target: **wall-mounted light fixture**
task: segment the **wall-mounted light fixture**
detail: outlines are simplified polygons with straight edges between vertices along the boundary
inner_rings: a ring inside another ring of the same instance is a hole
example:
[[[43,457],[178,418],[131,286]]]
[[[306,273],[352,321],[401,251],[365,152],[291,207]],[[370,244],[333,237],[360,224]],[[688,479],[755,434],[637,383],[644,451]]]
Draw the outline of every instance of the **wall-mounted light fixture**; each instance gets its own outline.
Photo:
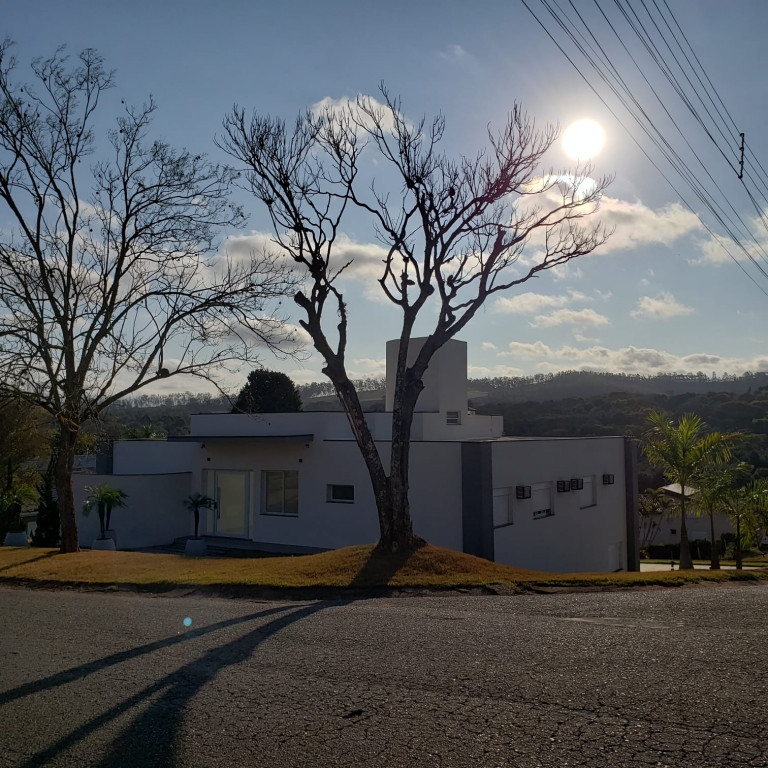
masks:
[[[583,478],[572,478],[570,481],[570,490],[583,490]]]
[[[558,493],[566,492],[570,491],[571,486],[570,485],[570,481],[557,481],[556,489]]]
[[[516,499],[527,499],[531,498],[531,486],[516,486]]]
[[[610,485],[614,484],[614,475],[612,474],[603,474],[602,477],[602,481],[603,485]]]

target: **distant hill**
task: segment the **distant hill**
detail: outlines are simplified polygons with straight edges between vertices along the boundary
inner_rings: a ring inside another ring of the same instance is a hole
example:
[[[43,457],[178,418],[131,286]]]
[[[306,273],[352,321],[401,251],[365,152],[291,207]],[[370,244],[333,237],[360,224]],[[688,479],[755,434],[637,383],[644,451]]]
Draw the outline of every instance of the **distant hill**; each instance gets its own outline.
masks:
[[[768,372],[748,373],[738,376],[709,377],[702,373],[692,374],[659,374],[651,376],[643,376],[634,374],[609,373],[586,371],[566,371],[552,374],[539,374],[528,377],[470,379],[470,399],[477,404],[485,402],[515,402],[556,400],[573,397],[590,397],[617,392],[671,395],[689,393],[699,394],[725,392],[737,395],[752,392],[768,385]]]
[[[526,377],[469,379],[469,404],[479,410],[510,415],[509,433],[521,433],[511,425],[520,423],[527,409],[518,410],[513,416],[500,406],[528,403],[558,403],[567,410],[581,411],[576,399],[590,400],[621,393],[632,399],[637,425],[639,413],[650,407],[668,407],[676,411],[675,403],[682,402],[706,418],[716,403],[743,397],[751,400],[768,399],[768,394],[756,397],[762,388],[768,387],[768,373],[748,373],[741,376],[708,377],[703,374],[666,374],[650,376],[574,371],[540,375]],[[108,437],[121,437],[151,429],[162,434],[183,434],[188,433],[191,413],[228,412],[232,404],[223,396],[186,392],[165,394],[142,394],[122,400],[106,410],[96,430]],[[305,411],[342,410],[329,381],[298,385]],[[382,411],[384,407],[384,379],[355,380],[364,409],[368,411]],[[559,408],[549,408],[549,413],[559,412],[558,421],[547,428],[544,417],[529,427],[539,434],[586,434],[590,423],[571,424]],[[616,433],[622,421],[606,421],[597,417],[606,410],[622,409],[622,397],[607,401],[594,400],[591,420],[594,424],[592,434]],[[743,409],[745,404],[723,405],[725,411]],[[751,419],[764,418],[753,408],[747,408]],[[746,424],[740,422],[728,428],[745,428]],[[762,431],[762,422],[758,422],[756,431]],[[699,401],[693,396],[709,396]]]
[[[724,392],[737,395],[753,392],[768,385],[768,372],[750,373],[738,376],[709,377],[702,373],[692,374],[660,374],[652,376],[584,371],[566,371],[552,374],[541,374],[525,377],[508,377],[469,379],[469,400],[474,407],[490,403],[558,400],[573,397],[585,398],[620,392],[651,395],[655,394],[672,395],[691,393],[701,394]],[[305,410],[341,410],[330,382],[315,382],[298,387],[303,399]],[[384,382],[381,378],[355,381],[365,410],[384,410]]]

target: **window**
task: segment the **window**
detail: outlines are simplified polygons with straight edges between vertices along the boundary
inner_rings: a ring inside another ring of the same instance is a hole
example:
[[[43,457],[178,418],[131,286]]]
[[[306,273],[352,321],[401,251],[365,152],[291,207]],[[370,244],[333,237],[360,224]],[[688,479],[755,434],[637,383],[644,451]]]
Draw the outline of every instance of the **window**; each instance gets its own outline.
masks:
[[[493,503],[493,523],[495,528],[513,524],[512,507],[508,490],[494,492]]]
[[[264,471],[263,476],[263,495],[262,514],[273,515],[298,516],[298,471]]]
[[[538,483],[531,486],[531,502],[527,502],[531,505],[534,520],[535,519],[552,516],[554,515],[552,500],[552,483],[546,482],[544,483]]]
[[[596,505],[595,488],[595,476],[585,476],[583,479],[583,487],[578,491],[579,500],[579,504],[582,509]]]
[[[327,489],[326,501],[334,503],[354,503],[354,485],[328,484]]]
[[[460,411],[446,411],[446,425],[461,425]]]

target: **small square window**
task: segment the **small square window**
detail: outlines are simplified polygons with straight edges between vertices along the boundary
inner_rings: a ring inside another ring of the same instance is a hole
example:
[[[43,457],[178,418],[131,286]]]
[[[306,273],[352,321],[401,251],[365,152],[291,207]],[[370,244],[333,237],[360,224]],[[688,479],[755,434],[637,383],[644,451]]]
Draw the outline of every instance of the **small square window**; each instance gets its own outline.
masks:
[[[327,487],[327,494],[326,498],[327,502],[336,503],[354,503],[355,498],[354,489],[354,485],[328,484]]]
[[[460,411],[446,411],[446,425],[461,425]]]
[[[672,535],[676,535],[677,533],[677,529],[671,528],[670,530],[670,534]]]

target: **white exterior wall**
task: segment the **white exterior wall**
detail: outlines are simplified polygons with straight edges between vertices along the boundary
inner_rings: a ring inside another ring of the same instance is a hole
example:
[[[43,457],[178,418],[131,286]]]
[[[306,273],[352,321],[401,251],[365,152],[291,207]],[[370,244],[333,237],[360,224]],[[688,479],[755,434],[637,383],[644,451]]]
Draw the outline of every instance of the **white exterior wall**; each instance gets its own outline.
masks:
[[[352,433],[346,413],[339,412],[309,411],[296,413],[254,414],[196,414],[191,416],[190,435],[202,438],[212,436],[286,436],[302,434],[312,434],[316,440],[341,440],[352,439]],[[367,413],[366,419],[376,440],[385,440],[391,438],[391,413]]]
[[[111,525],[116,534],[118,548],[127,549],[169,544],[177,537],[194,534],[193,514],[184,505],[184,501],[191,493],[191,472],[175,474],[128,475],[73,475],[74,497],[80,539],[84,546],[89,546],[100,534],[98,514],[94,509],[87,518],[82,512],[83,503],[88,494],[84,487],[105,484],[127,493],[126,506],[112,511]]]
[[[200,466],[208,472],[238,470],[251,472],[247,538],[268,544],[327,549],[378,541],[379,533],[375,502],[368,473],[357,445],[351,441],[313,442],[306,447],[303,443],[274,444],[242,443],[237,445],[220,442],[206,444],[205,457],[211,459]],[[411,503],[415,532],[434,544],[461,550],[462,542],[460,443],[429,444],[413,444],[411,454]],[[299,484],[298,516],[263,514],[263,471],[297,471]],[[328,484],[354,485],[356,500],[352,503],[327,502]],[[203,531],[209,533],[213,530],[212,511],[204,515]],[[213,487],[201,479],[200,485],[204,492],[213,495]],[[381,444],[379,448],[388,463],[388,444]],[[212,475],[207,476],[212,484]]]
[[[414,424],[419,430],[418,438],[414,433],[413,438],[428,441],[456,441],[474,439],[492,439],[500,437],[503,433],[503,416],[499,415],[471,414],[463,411],[460,416],[461,424],[448,424],[446,420],[446,413],[441,413],[423,413],[415,414]]]
[[[651,544],[680,544],[680,512],[676,510],[661,521],[660,529]],[[686,515],[686,524],[689,540],[702,539],[710,540],[710,522],[708,513],[700,516],[692,515]],[[722,533],[734,532],[728,516],[716,514],[714,518],[715,536],[717,540]],[[686,504],[686,509],[692,508],[695,504],[689,501]]]
[[[192,416],[190,436],[200,437],[202,443],[206,437],[223,437],[313,435],[314,443],[326,440],[352,440],[353,436],[346,414],[339,412],[302,412],[285,414],[201,414]],[[471,439],[488,439],[500,437],[503,431],[503,417],[498,415],[470,414],[465,411],[461,413],[461,423],[457,425],[447,424],[445,413],[422,412],[415,413],[412,426],[412,441],[457,441]],[[392,413],[366,413],[366,418],[375,440],[384,441],[391,439]],[[142,443],[155,442],[162,445],[159,441],[128,441]],[[139,457],[141,453],[140,446],[133,455]],[[130,460],[122,466],[134,466]]]
[[[113,442],[113,471],[114,475],[133,474],[145,474],[150,475],[189,472],[194,465],[200,451],[199,445],[195,443],[185,443],[167,442],[163,440],[125,440]]]
[[[612,571],[627,568],[627,538],[625,508],[624,438],[593,438],[589,439],[546,439],[499,441],[493,444],[492,456],[494,496],[501,496],[508,492],[513,524],[494,528],[495,562],[521,567],[555,572]],[[553,515],[534,519],[534,499],[518,500],[514,497],[516,486],[531,486],[545,482],[552,482],[551,500]],[[556,481],[594,476],[595,505],[583,508],[578,490],[557,494]],[[614,485],[602,485],[603,473],[614,475]]]
[[[467,342],[451,339],[435,353],[423,378],[424,387],[416,404],[416,412],[444,412],[450,410],[466,413],[468,405],[467,390]],[[386,380],[385,411],[391,411],[393,406],[396,364],[400,340],[393,340],[386,343],[386,363],[387,375]],[[425,338],[412,338],[410,342],[406,364],[412,365],[424,343]]]

